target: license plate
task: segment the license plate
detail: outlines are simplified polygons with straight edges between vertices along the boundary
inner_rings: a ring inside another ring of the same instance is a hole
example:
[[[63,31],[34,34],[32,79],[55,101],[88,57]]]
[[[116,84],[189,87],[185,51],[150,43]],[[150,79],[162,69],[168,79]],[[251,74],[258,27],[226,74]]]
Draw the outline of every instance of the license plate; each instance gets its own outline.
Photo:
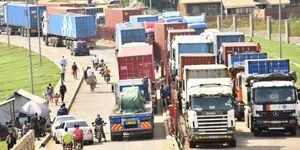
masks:
[[[272,124],[276,124],[281,123],[280,121],[271,121]]]
[[[136,121],[129,121],[124,124],[136,124]]]
[[[218,136],[207,136],[211,139],[215,139],[219,137]]]

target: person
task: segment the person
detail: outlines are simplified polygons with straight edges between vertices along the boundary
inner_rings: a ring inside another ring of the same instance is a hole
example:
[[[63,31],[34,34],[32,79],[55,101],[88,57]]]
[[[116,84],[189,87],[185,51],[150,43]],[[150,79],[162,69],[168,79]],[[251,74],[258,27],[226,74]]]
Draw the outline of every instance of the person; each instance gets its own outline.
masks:
[[[256,51],[259,52],[261,51],[261,46],[258,42],[257,44],[257,48]]]
[[[65,104],[63,104],[59,107],[61,108],[57,111],[57,116],[67,115],[68,113],[68,111],[66,107],[65,109]]]
[[[87,79],[88,78],[87,73],[88,68],[89,70],[89,66],[87,66],[87,67],[84,71],[84,79]]]
[[[95,87],[96,87],[97,81],[97,79],[94,73],[92,71],[92,73],[89,77],[90,82],[89,80],[90,84],[90,86],[92,92]]]
[[[99,62],[99,58],[98,60],[97,55],[95,55],[92,60],[94,69],[97,70]]]
[[[28,123],[27,124],[27,120],[26,119],[22,127],[22,136],[24,136],[30,129],[30,127]]]
[[[42,143],[39,148],[39,150],[46,150],[45,145],[46,144]]]
[[[16,137],[14,136],[12,131],[10,131],[8,136],[6,137],[6,141],[8,148],[8,150],[10,150],[16,143]]]
[[[64,98],[65,94],[67,91],[67,89],[63,82],[61,82],[60,88],[59,92],[60,90],[61,100],[63,104],[64,102]]]
[[[98,66],[103,68],[104,64],[104,59],[101,59],[101,60]]]
[[[44,117],[40,116],[39,115],[38,122],[40,130],[40,134],[41,136],[45,136],[46,123],[46,119]]]
[[[96,134],[96,127],[98,126],[102,126],[101,131],[101,133],[103,137],[105,140],[106,142],[106,139],[103,127],[104,123],[104,121],[101,117],[100,114],[97,114],[95,119],[94,120],[93,124],[95,124],[95,128],[94,131]]]
[[[110,72],[110,71],[106,65],[106,68],[104,70],[104,74],[105,76],[109,76]]]
[[[62,142],[63,148],[64,150],[66,145],[67,144],[71,144],[71,149],[72,147],[73,136],[69,131],[68,133],[68,129],[66,126],[65,130],[65,134],[64,132],[62,139],[63,139],[63,144]]]
[[[42,94],[45,99],[46,99],[47,103],[48,105],[49,103],[49,99],[50,101],[49,96],[49,88],[47,87],[46,89]]]
[[[61,73],[60,71],[61,75],[61,81],[64,82],[65,80],[66,67],[64,66],[61,67]]]
[[[36,140],[40,140],[39,136],[40,138],[40,130],[38,120],[38,115],[36,112],[33,117],[31,119],[32,128],[34,129],[35,137],[36,138],[38,139]]]
[[[58,100],[60,97],[61,96],[57,93],[55,93],[53,97],[53,98],[55,102],[56,107],[58,104]]]
[[[75,80],[76,78],[77,80],[77,71],[79,71],[79,70],[75,62],[74,62],[72,66],[72,74]]]
[[[54,88],[52,86],[50,82],[48,85],[48,91],[49,89],[48,93],[50,100],[53,101]]]
[[[83,131],[79,128],[79,124],[75,124],[74,126],[75,130],[74,128],[73,133],[74,146],[76,146],[77,142],[81,142],[81,150],[83,147]]]
[[[87,72],[86,70],[87,74],[87,77],[89,77],[93,74],[92,73],[91,67],[87,67]]]
[[[63,55],[62,58],[60,60],[60,65],[66,67],[67,65],[67,61],[65,57]]]

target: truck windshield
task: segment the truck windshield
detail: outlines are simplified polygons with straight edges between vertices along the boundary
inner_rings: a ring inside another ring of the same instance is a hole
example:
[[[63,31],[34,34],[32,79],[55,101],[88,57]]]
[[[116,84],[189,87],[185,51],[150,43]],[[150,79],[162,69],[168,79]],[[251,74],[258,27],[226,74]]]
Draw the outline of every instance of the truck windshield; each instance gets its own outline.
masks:
[[[295,88],[291,87],[264,87],[262,88],[258,88],[254,89],[254,103],[256,104],[281,103],[295,103],[296,101],[296,93]]]
[[[232,108],[231,99],[231,97],[229,96],[204,96],[202,97],[192,97],[191,102],[191,106],[193,110],[198,111],[202,111],[219,110],[228,110]]]

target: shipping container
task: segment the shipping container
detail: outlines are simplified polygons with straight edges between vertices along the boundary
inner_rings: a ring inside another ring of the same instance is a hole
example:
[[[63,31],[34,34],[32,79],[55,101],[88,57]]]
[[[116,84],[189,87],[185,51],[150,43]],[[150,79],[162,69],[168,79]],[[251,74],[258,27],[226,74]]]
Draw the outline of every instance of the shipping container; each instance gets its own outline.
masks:
[[[95,37],[96,33],[94,16],[71,13],[57,13],[55,14],[51,14],[49,15],[48,26],[48,34],[51,34],[60,36],[64,36],[72,38],[84,38]],[[64,22],[67,21],[67,23]]]
[[[105,26],[98,25],[96,26],[97,30],[97,35],[96,33],[97,38],[101,39],[110,40],[110,41],[113,40],[113,35],[115,35],[115,30],[114,28]]]
[[[51,7],[78,7],[76,6],[77,4],[76,3],[72,3],[60,2],[38,2],[39,5],[46,6],[46,8]]]
[[[191,29],[176,29],[172,30],[168,30],[168,34],[167,43],[168,41],[167,45],[167,49],[168,51],[171,50],[171,46],[172,42],[173,41],[175,36],[182,35],[194,35],[196,34],[195,30]]]
[[[203,23],[205,23],[205,15],[202,15],[198,16],[183,16],[182,19],[183,17],[183,22],[187,23],[188,24]]]
[[[152,45],[150,45],[145,43],[143,44],[130,43],[123,45],[120,49],[117,59],[118,63],[119,76],[119,80],[129,79],[140,78],[148,77],[152,81],[151,82],[155,80],[154,71],[154,65],[153,52]]]
[[[85,14],[89,15],[96,16],[97,13],[103,13],[103,8],[89,7],[84,7],[85,13]]]
[[[60,13],[68,13],[66,12],[80,14],[85,14],[85,10],[84,8],[70,7],[51,7],[47,8],[47,10],[48,16],[49,14]]]
[[[155,22],[153,21],[158,21],[158,16],[154,15],[131,15],[129,20],[131,20],[128,22],[133,23],[137,23],[141,22],[141,23],[145,21],[150,21]]]
[[[203,30],[207,28],[207,27],[205,23],[194,23],[192,24],[188,24],[188,29],[202,29],[200,33],[199,31],[197,34],[200,34],[205,31]]]
[[[287,59],[257,59],[255,60],[246,60],[245,63],[245,74],[266,74],[278,72],[284,73],[286,74],[290,72],[289,60]]]
[[[163,21],[166,22],[183,22],[182,18],[180,17],[173,17],[171,18],[163,18]]]
[[[228,66],[227,59],[228,61],[228,56],[229,54],[246,53],[250,53],[257,52],[257,44],[250,42],[233,42],[229,43],[222,43],[221,50],[221,63],[226,65],[227,66]]]
[[[267,59],[267,53],[239,53],[237,54],[228,54],[228,65],[226,66],[231,67],[235,67],[244,66],[245,60],[260,59]]]
[[[88,7],[87,3],[76,3],[76,6],[74,7]],[[95,5],[91,4],[90,3],[89,7],[95,7]]]
[[[119,49],[122,45],[126,43],[137,42],[145,42],[145,30],[142,24],[140,23],[119,23],[121,24],[116,24],[116,49]]]
[[[230,77],[229,71],[228,70],[226,66],[224,68],[224,65],[186,65],[188,66],[184,66],[183,73],[186,79],[191,79],[208,78],[226,78]]]
[[[215,64],[215,55],[210,53],[198,53],[188,54],[182,53],[184,54],[180,54],[180,70],[179,68],[178,73],[180,76],[180,80],[182,80],[182,77],[183,73],[182,73],[184,66],[191,65],[209,64]]]
[[[163,53],[165,53],[167,48],[167,46],[168,30],[179,29],[185,29],[187,28],[187,24],[186,23],[174,22],[172,23],[156,23],[154,26],[154,35],[155,41],[157,44],[158,51],[160,52],[159,57],[156,59],[161,60]]]
[[[120,23],[129,22],[129,17],[133,15],[142,15],[142,10],[140,9],[121,8],[112,8],[110,9],[105,9],[105,25],[109,27],[113,27],[114,28],[117,23]]]
[[[214,47],[214,52],[215,54],[219,53],[219,51],[221,47],[222,43],[227,42],[227,43],[230,42],[244,42],[244,34],[240,32],[211,32],[215,35],[213,35]]]
[[[28,27],[28,21],[26,4],[24,3],[10,3],[6,5],[5,4],[4,14],[5,12],[4,19],[5,23],[11,26],[24,27]],[[38,23],[37,21],[37,6],[32,4],[28,4],[30,17],[29,18],[29,27],[32,28],[37,28]],[[44,6],[39,6],[39,14],[38,16],[41,18],[43,14],[44,11],[46,11],[46,7]]]
[[[167,18],[178,17],[180,16],[180,11],[165,11],[167,12],[163,12],[162,15],[163,18]]]
[[[176,71],[179,67],[180,61],[179,56],[180,54],[185,53],[211,53],[209,41],[208,41],[201,36],[197,35],[187,35],[183,36],[176,36],[174,42],[173,40],[172,47],[171,58],[174,62],[174,65],[173,67]]]

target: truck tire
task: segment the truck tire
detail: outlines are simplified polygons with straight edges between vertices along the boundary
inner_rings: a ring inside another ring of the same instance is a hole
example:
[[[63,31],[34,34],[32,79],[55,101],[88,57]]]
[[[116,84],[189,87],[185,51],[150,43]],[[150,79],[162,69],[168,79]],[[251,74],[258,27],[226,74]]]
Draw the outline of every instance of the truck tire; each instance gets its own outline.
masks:
[[[118,141],[122,141],[123,139],[123,135],[118,135],[117,138]]]
[[[189,147],[192,148],[196,148],[196,143],[195,143],[191,141],[189,143]]]
[[[228,142],[228,145],[231,147],[236,147],[236,140]]]
[[[154,136],[154,132],[152,130],[152,132],[148,134],[148,138],[152,139]]]
[[[111,135],[111,141],[116,141],[117,139],[118,138],[114,135]]]
[[[289,131],[291,136],[295,136],[297,132],[297,127],[293,127],[295,128],[291,128]]]

